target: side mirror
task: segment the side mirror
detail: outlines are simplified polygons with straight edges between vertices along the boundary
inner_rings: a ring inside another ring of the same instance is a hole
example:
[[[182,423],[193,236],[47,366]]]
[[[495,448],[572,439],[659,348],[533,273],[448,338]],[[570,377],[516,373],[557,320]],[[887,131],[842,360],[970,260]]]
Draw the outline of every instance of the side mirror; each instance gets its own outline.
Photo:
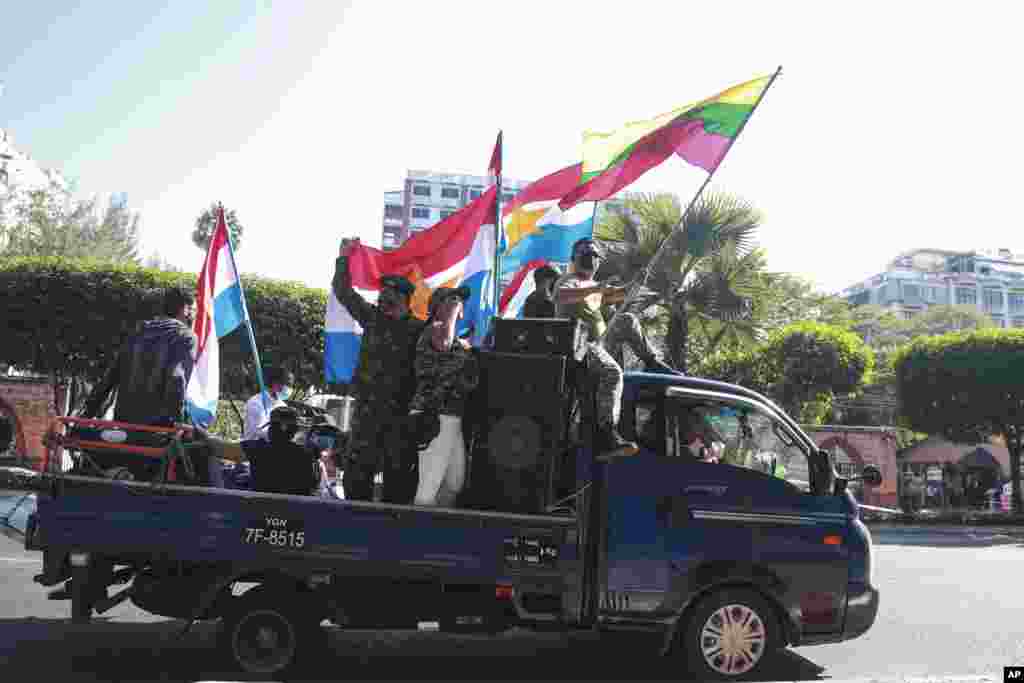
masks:
[[[865,465],[859,478],[865,485],[875,487],[881,485],[883,478],[882,472],[877,466],[868,464],[869,465]]]

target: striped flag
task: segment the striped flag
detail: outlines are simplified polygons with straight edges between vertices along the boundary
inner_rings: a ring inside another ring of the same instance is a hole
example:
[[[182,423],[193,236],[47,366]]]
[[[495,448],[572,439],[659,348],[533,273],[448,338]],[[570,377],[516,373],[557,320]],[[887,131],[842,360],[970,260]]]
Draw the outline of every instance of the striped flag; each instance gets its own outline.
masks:
[[[349,271],[353,287],[368,302],[375,304],[383,275],[405,276],[416,288],[411,301],[412,313],[418,317],[426,318],[430,293],[439,286],[467,286],[472,290],[457,332],[461,335],[472,330],[472,343],[479,345],[486,333],[495,308],[494,280],[496,197],[496,188],[492,186],[480,197],[432,227],[415,235],[396,250],[385,252],[362,245],[355,247],[349,255]],[[325,375],[328,382],[350,382],[358,360],[363,329],[331,291],[329,295],[325,324]]]
[[[240,281],[229,240],[223,207],[218,210],[217,224],[211,239],[204,265],[198,280],[196,302],[197,309],[193,329],[198,339],[195,364],[186,392],[186,404],[193,423],[206,429],[215,420],[219,394],[219,340],[249,320]],[[264,388],[257,356],[257,367],[261,392]]]

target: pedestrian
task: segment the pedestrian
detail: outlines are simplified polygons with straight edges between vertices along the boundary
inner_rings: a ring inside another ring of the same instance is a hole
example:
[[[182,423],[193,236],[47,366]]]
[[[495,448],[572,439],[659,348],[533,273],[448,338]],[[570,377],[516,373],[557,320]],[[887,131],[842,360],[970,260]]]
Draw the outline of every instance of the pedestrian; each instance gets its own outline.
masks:
[[[403,459],[402,446],[395,425],[407,416],[409,403],[415,388],[414,360],[416,343],[425,323],[411,314],[410,304],[415,288],[405,277],[388,275],[381,278],[377,304],[369,303],[353,288],[349,271],[349,259],[360,240],[343,240],[332,283],[333,293],[363,329],[358,364],[353,380],[356,399],[351,424],[350,452],[343,469],[343,486],[347,499],[373,501],[374,477],[378,471],[383,472],[384,484],[382,495],[384,502],[409,503],[416,488],[416,473]]]
[[[245,407],[245,420],[242,441],[260,438],[266,439],[271,411],[275,408],[283,406],[290,396],[294,382],[294,375],[288,370],[277,367],[269,367],[265,373],[266,390],[258,393],[248,400]]]
[[[455,327],[462,314],[464,303],[470,296],[469,287],[457,288],[440,287],[432,293],[428,323],[417,344],[416,367],[417,389],[410,405],[410,416],[420,416],[420,424],[428,425],[429,434],[421,435],[417,440],[423,447],[418,450],[418,485],[413,504],[452,507],[465,482],[466,456],[462,424],[468,395],[479,383],[479,364],[474,352],[468,342],[455,336]]]

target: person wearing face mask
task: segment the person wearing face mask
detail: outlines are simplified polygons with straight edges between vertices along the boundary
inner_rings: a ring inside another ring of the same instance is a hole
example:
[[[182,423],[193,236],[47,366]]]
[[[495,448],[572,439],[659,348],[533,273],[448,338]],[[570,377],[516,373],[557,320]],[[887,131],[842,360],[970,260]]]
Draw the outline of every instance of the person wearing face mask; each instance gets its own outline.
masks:
[[[356,400],[351,423],[350,453],[343,468],[343,486],[346,499],[373,500],[373,478],[379,470],[384,474],[383,502],[408,503],[416,484],[416,476],[402,460],[403,449],[395,425],[407,416],[409,401],[415,390],[413,363],[416,343],[425,323],[411,314],[410,303],[415,287],[404,277],[386,275],[381,278],[377,304],[370,304],[353,288],[349,271],[349,259],[360,241],[344,239],[332,283],[333,293],[363,329],[358,364],[353,378]]]
[[[271,411],[266,438],[245,442],[245,457],[249,460],[252,471],[253,490],[261,492],[295,495],[312,495],[318,484],[316,456],[293,441],[301,424],[296,410],[282,404]]]
[[[466,456],[462,425],[467,396],[479,383],[479,366],[477,358],[468,342],[455,335],[456,325],[462,314],[464,303],[470,296],[470,288],[463,286],[458,288],[439,287],[431,295],[427,325],[417,343],[415,366],[417,382],[416,392],[410,404],[410,415],[430,418],[421,420],[420,425],[427,425],[418,436],[418,485],[413,504],[452,507],[465,482]]]
[[[197,338],[192,328],[196,312],[195,297],[182,288],[174,287],[165,291],[161,316],[144,322],[138,331],[124,342],[115,361],[104,378],[91,393],[82,412],[82,417],[97,417],[105,412],[104,407],[113,392],[118,392],[113,420],[135,424],[166,427],[185,422],[185,391],[193,370]]]
[[[246,403],[244,431],[242,439],[244,441],[260,438],[267,438],[267,429],[272,410],[285,404],[291,394],[291,386],[294,382],[294,375],[288,371],[281,368],[271,367],[266,370],[265,377],[268,389],[251,397]]]

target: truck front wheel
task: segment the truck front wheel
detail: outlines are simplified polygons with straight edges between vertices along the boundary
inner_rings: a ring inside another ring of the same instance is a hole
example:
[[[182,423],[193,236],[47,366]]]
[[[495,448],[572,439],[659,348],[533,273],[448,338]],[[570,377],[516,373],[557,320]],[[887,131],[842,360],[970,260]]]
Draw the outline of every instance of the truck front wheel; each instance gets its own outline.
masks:
[[[682,633],[681,648],[687,659],[691,672],[700,680],[744,680],[759,677],[770,654],[783,645],[779,624],[772,606],[757,592],[744,588],[726,588],[706,596],[694,609]]]
[[[256,588],[241,596],[225,617],[221,634],[223,648],[231,657],[234,664],[244,672],[252,674],[275,674],[294,668],[302,652],[315,646],[319,640],[317,636],[321,630],[318,622],[314,624],[312,617],[308,618],[288,598],[287,594],[275,591],[267,591]]]

